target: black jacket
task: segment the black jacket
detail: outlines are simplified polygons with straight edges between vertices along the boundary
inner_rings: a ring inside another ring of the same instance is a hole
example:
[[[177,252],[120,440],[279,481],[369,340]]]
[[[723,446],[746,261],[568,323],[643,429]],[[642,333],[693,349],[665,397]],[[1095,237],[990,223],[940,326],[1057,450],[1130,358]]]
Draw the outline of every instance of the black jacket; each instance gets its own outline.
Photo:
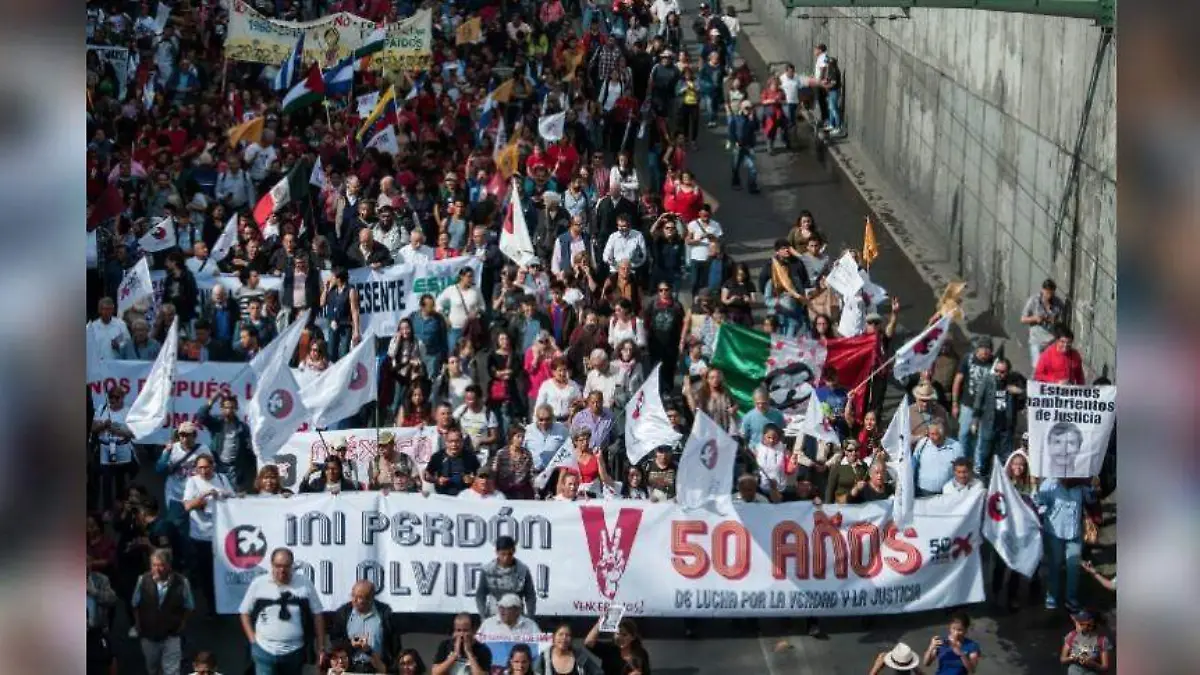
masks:
[[[394,613],[390,606],[376,599],[373,604],[382,624],[383,653],[380,658],[389,669],[393,668],[403,647],[402,642],[403,629],[401,617]],[[350,641],[347,629],[349,619],[353,608],[352,603],[347,602],[332,613],[327,629],[331,642],[335,644]]]
[[[377,241],[372,241],[372,248],[368,256],[364,256],[357,240],[346,248],[345,254],[348,268],[361,268],[375,263],[379,263],[385,266],[393,264],[393,259],[391,254],[386,246]]]

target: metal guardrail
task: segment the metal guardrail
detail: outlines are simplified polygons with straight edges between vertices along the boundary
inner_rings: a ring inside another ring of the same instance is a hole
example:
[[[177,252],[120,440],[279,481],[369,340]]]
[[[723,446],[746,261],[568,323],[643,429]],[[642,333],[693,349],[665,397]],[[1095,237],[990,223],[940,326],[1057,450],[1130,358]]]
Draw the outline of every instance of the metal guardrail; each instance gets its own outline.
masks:
[[[1117,0],[781,0],[790,14],[797,8],[845,8],[849,7],[872,8],[898,8],[907,11],[914,8],[933,9],[972,9],[1033,14],[1072,18],[1089,19],[1104,27],[1112,27],[1115,23]]]

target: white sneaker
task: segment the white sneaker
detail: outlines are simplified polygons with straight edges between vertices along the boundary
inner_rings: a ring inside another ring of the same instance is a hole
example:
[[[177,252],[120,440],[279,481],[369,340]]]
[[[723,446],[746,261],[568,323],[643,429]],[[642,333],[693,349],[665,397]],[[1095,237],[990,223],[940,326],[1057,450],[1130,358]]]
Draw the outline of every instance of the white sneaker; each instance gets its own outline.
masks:
[[[135,638],[135,639],[139,637],[136,627],[131,627],[128,632],[128,637],[131,638]]]

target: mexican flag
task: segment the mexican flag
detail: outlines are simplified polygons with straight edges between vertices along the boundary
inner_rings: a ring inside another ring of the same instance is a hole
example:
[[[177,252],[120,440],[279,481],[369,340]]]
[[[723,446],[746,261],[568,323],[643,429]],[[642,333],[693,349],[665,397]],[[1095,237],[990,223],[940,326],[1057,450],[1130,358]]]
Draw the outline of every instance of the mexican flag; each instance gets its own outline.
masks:
[[[285,96],[282,103],[282,114],[289,114],[297,111],[322,99],[325,93],[325,82],[320,70],[314,62],[305,77],[294,85]]]
[[[277,212],[289,203],[304,198],[308,192],[310,175],[306,167],[302,162],[298,162],[291,169],[286,176],[258,201],[253,211],[254,220],[261,228],[273,213]]]
[[[771,394],[773,405],[782,410],[804,403],[826,367],[835,367],[839,386],[850,389],[865,381],[876,365],[878,350],[875,336],[869,335],[828,340],[824,343],[805,337],[794,338],[766,333],[726,322],[720,326],[714,346],[711,366],[721,371],[728,391],[744,412],[753,407],[753,391],[760,386],[765,386]]]

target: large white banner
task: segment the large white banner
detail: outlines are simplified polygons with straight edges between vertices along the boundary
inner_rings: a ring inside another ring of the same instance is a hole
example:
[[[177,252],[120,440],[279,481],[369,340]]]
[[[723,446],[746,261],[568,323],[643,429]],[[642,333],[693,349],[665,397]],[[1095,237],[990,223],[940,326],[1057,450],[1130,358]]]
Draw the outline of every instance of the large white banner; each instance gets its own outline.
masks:
[[[892,522],[890,500],[861,505],[815,507],[810,503],[725,505],[716,511],[686,512],[670,504],[623,501],[562,502],[469,500],[436,496],[369,492],[230,499],[217,503],[214,551],[217,610],[233,614],[253,578],[268,573],[270,551],[285,545],[294,552],[298,572],[310,577],[327,607],[343,604],[357,578],[370,579],[380,590],[380,598],[410,612],[437,613],[475,612],[474,595],[483,566],[494,559],[496,538],[506,534],[518,539],[517,557],[531,569],[540,615],[598,615],[611,603],[623,603],[630,616],[821,616],[908,613],[983,601],[979,532],[984,490],[917,500],[912,525],[901,532]]]
[[[294,433],[273,456],[259,456],[259,468],[272,463],[279,468],[282,487],[298,492],[300,479],[308,473],[313,464],[320,465],[330,452],[330,447],[340,441],[347,442],[347,459],[351,462],[360,481],[367,480],[369,464],[378,455],[377,444],[379,434],[387,430],[395,436],[396,450],[412,457],[422,472],[426,464],[436,449],[438,438],[436,426],[409,428],[393,427],[332,430],[319,433],[309,431]]]
[[[445,288],[456,283],[459,271],[465,267],[474,269],[476,282],[482,278],[482,261],[472,256],[460,256],[455,258],[418,265],[394,265],[377,270],[362,268],[349,270],[349,282],[359,293],[360,329],[363,337],[372,336],[388,339],[393,335],[400,320],[419,310],[419,298],[426,293],[436,296]],[[238,277],[229,273],[195,277],[202,298],[210,298],[212,288],[219,283],[230,292],[242,287]],[[277,275],[260,275],[259,287],[268,291],[282,289],[282,277]],[[162,300],[165,271],[158,270],[151,273],[157,305]],[[322,275],[323,281],[331,276],[325,271]]]
[[[304,63],[317,62],[321,68],[328,68],[365,45],[378,27],[374,22],[345,12],[335,13],[310,22],[298,22],[270,19],[256,12],[247,3],[236,0],[229,15],[224,54],[228,59],[276,65],[282,63],[291,52],[300,33],[304,33]],[[420,69],[428,66],[432,51],[432,12],[422,8],[411,17],[389,25],[379,25],[386,32],[386,44],[373,62],[391,69]]]
[[[179,361],[177,365],[171,404],[172,418],[170,427],[164,426],[157,432],[140,441],[146,443],[166,443],[170,438],[171,430],[184,421],[196,421],[200,411],[210,398],[219,393],[232,393],[238,397],[241,414],[246,422],[247,405],[253,395],[253,377],[246,377],[248,364],[216,362],[197,363]],[[153,363],[148,361],[105,360],[88,384],[97,412],[106,404],[105,392],[112,383],[119,383],[128,388],[125,405],[130,405],[144,386]],[[314,377],[310,373],[292,370],[301,386]],[[208,443],[208,433],[202,429],[198,437],[201,442]],[[300,430],[308,429],[306,424]]]
[[[1116,416],[1116,387],[1111,385],[1101,386],[1075,386],[1051,384],[1030,380],[1028,395],[1028,425],[1031,474],[1038,477],[1085,478],[1099,476]]]

